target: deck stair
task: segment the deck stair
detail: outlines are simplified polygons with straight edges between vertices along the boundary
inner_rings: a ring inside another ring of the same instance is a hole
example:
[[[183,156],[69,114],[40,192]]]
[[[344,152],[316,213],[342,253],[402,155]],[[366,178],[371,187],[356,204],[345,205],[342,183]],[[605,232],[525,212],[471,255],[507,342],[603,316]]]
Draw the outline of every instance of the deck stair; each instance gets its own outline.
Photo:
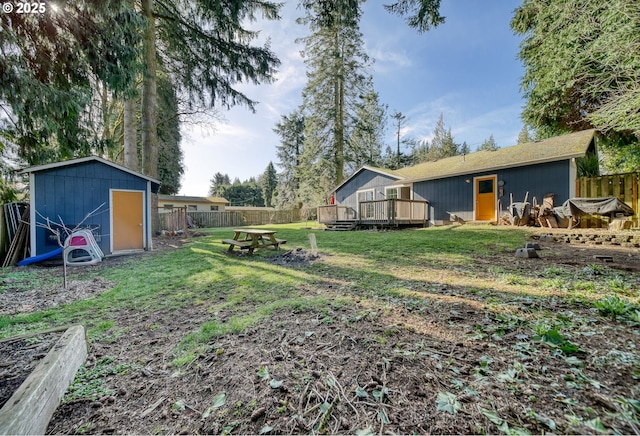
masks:
[[[327,223],[325,230],[328,231],[350,231],[355,229],[357,225],[356,221],[351,220],[349,221],[336,221],[331,223]]]

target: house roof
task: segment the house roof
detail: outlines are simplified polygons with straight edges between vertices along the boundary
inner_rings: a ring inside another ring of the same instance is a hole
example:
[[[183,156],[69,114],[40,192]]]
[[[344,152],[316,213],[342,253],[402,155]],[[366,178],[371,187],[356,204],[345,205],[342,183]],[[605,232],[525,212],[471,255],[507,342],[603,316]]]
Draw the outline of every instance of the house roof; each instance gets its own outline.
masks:
[[[426,162],[394,171],[408,182],[413,182],[437,179],[474,173],[565,160],[578,157],[584,157],[593,141],[596,130],[592,129],[555,137],[535,142],[531,142],[503,148],[493,151],[479,151],[465,155],[459,155],[432,162]]]
[[[21,174],[25,174],[38,172],[73,165],[87,162],[96,161],[136,176],[149,181],[159,188],[161,183],[157,180],[123,166],[97,156],[89,156],[87,157],[78,158],[65,161],[57,162],[25,168],[17,173]]]
[[[398,174],[398,170],[393,170],[374,167],[365,165],[361,167],[355,172],[347,178],[339,185],[335,188],[334,188],[333,192],[338,190],[351,179],[363,171],[368,170],[397,179],[403,179],[404,177]]]
[[[211,196],[207,197],[189,196],[185,196],[165,195],[161,194],[157,197],[159,201],[175,201],[179,202],[202,203],[208,204],[212,203],[219,204],[221,203],[226,204],[230,202],[224,198],[220,197],[215,197]]]

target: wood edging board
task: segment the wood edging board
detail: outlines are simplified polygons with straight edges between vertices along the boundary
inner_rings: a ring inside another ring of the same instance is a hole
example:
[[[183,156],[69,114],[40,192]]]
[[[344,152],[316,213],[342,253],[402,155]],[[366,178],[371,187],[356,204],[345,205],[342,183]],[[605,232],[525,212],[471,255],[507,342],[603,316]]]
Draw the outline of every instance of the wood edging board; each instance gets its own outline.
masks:
[[[77,371],[87,358],[87,345],[84,326],[79,325],[68,328],[62,336],[0,410],[0,434],[22,435],[31,434],[45,434],[49,422],[61,399],[74,377]]]

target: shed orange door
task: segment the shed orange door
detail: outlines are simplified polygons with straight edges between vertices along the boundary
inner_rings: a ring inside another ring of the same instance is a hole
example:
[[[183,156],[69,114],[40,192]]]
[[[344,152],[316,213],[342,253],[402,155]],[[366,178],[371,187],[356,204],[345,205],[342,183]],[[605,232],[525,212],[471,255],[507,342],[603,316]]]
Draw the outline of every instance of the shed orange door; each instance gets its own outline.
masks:
[[[490,221],[496,219],[496,205],[497,201],[496,192],[496,177],[494,176],[475,178],[475,220],[480,221]]]
[[[122,191],[112,190],[111,200],[112,216],[112,252],[128,250],[144,249],[144,196],[142,191]]]

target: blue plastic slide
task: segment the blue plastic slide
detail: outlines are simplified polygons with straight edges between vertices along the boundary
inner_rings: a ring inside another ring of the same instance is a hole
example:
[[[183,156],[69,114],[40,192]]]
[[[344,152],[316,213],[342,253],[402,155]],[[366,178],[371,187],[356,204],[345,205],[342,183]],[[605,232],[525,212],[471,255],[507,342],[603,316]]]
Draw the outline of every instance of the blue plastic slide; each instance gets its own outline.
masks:
[[[16,264],[21,267],[40,262],[54,257],[62,254],[62,248],[58,248],[54,250],[40,255],[26,258]]]

